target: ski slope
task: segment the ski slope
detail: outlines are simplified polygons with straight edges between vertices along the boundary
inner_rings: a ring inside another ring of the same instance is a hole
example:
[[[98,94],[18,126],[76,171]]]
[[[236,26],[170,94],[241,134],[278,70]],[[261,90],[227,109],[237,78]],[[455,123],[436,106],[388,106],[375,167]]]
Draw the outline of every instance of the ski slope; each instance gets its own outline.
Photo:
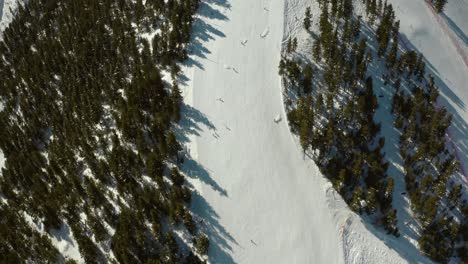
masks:
[[[212,0],[204,1],[195,28],[191,59],[184,71],[186,78],[185,100],[188,105],[186,113],[190,117],[184,123],[192,133],[189,139],[188,148],[193,160],[186,165],[186,172],[193,177],[191,181],[199,193],[195,199],[193,210],[203,218],[202,226],[211,238],[210,261],[216,263],[431,263],[416,248],[416,241],[388,236],[349,210],[342,200],[320,173],[314,163],[303,155],[285,120],[280,84],[277,69],[282,44],[290,33],[300,29],[305,8],[316,1],[298,0],[274,1],[241,1]],[[442,27],[423,0],[392,0],[402,25],[402,33],[407,43],[425,54],[441,88],[444,100],[440,100],[454,115],[454,123],[449,136],[461,160],[466,160],[466,113],[465,108],[467,75],[462,60],[449,37],[442,37]]]
[[[327,206],[324,188],[324,181],[312,161],[303,158],[290,133],[284,116],[277,65],[279,61],[283,34],[283,16],[284,2],[275,0],[263,1],[212,1],[204,1],[196,31],[205,31],[207,41],[199,43],[202,47],[193,47],[204,53],[195,53],[194,66],[185,71],[189,79],[186,101],[204,123],[200,127],[199,135],[192,140],[191,153],[206,173],[195,181],[201,196],[194,200],[194,211],[205,218],[203,226],[211,238],[210,260],[215,263],[343,263],[343,252],[338,229]],[[275,119],[279,113],[283,120]]]

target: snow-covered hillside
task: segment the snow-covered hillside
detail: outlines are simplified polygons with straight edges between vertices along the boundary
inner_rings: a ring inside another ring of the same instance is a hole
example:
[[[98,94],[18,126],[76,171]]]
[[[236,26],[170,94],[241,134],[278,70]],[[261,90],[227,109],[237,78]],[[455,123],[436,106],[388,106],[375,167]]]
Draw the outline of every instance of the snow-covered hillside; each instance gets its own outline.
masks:
[[[191,154],[204,168],[188,168],[202,180],[193,180],[200,193],[195,199],[193,209],[205,219],[202,227],[208,232],[211,243],[210,255],[212,263],[344,263],[339,231],[328,208],[325,193],[326,183],[311,160],[303,158],[290,133],[284,117],[279,78],[277,72],[283,34],[283,1],[206,1],[200,12],[200,20],[196,24],[195,39],[191,66],[186,71],[188,81],[186,99],[190,107],[186,110],[193,121],[201,123],[199,127],[193,127],[194,133],[190,146]],[[278,114],[282,120],[275,120]]]
[[[199,192],[192,209],[205,219],[203,224],[211,239],[210,259],[214,263],[239,262],[244,263],[430,263],[428,259],[423,257],[415,245],[414,236],[406,236],[405,229],[401,238],[390,237],[349,210],[343,201],[309,158],[304,157],[296,140],[290,133],[285,120],[277,68],[282,45],[290,34],[297,34],[302,28],[302,20],[306,6],[317,6],[316,0],[259,1],[235,1],[213,0],[204,2],[195,30],[195,38],[190,61],[184,71],[187,77],[185,95],[189,117],[184,124],[193,132],[188,144],[191,155],[203,167],[191,167],[191,162],[185,166],[188,173],[199,176],[191,181]],[[430,68],[439,74],[438,84],[442,87],[442,94],[450,101],[440,103],[448,105],[455,117],[451,136],[460,159],[466,160],[466,113],[463,102],[466,102],[466,70],[449,37],[442,37],[443,29],[438,20],[423,0],[407,1],[392,0],[402,24],[402,34],[407,45],[412,44],[423,53],[431,64]],[[395,200],[399,207],[408,206],[406,199]],[[407,225],[408,211],[399,227]],[[453,23],[467,23],[458,16]],[[458,3],[466,7],[464,0]]]
[[[302,21],[306,7],[313,7],[313,23],[318,22],[317,0],[203,0],[195,23],[189,61],[183,66],[184,99],[186,104],[183,111],[181,125],[187,138],[183,138],[189,159],[184,160],[183,171],[197,192],[193,196],[192,209],[202,231],[208,234],[210,241],[209,262],[217,263],[431,263],[419,251],[416,244],[417,232],[413,227],[407,198],[399,194],[404,191],[403,179],[396,185],[394,200],[398,213],[401,238],[396,238],[375,227],[366,219],[352,212],[310,158],[304,155],[296,137],[290,133],[285,113],[278,65],[283,47],[290,36],[296,36],[300,39],[299,47],[305,52],[312,47],[301,41],[303,32]],[[467,188],[468,154],[468,114],[466,104],[468,100],[468,0],[450,0],[443,14],[435,14],[425,0],[388,0],[394,7],[401,24],[402,45],[422,52],[426,59],[430,73],[434,75],[442,95],[440,101],[454,116],[448,137],[454,150],[463,165],[458,179]],[[17,5],[15,0],[0,0],[0,33],[12,19],[12,12]],[[71,242],[65,240],[53,241],[65,255],[79,256],[77,247],[68,247]],[[394,159],[389,170],[393,177],[403,170]],[[390,131],[386,134],[396,139],[398,135],[396,131]],[[389,146],[386,151],[398,151],[397,146]],[[3,165],[3,156],[0,150],[0,169]]]
[[[416,1],[392,0],[388,2],[393,3],[397,15],[401,22],[401,33],[406,37],[408,46],[415,49],[424,54],[432,74],[436,76],[436,82],[441,90],[442,98],[441,102],[453,115],[453,124],[449,130],[449,135],[463,168],[461,172],[466,185],[468,166],[468,127],[467,123],[468,117],[466,102],[468,102],[468,41],[466,35],[468,28],[468,0],[457,0],[451,1],[447,4],[446,13],[436,14],[430,6],[424,0]]]

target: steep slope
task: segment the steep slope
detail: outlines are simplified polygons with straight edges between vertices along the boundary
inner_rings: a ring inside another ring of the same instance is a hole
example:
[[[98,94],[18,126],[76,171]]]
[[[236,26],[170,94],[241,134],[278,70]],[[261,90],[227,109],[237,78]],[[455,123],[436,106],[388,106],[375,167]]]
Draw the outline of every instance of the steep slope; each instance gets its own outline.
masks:
[[[205,227],[210,235],[211,244],[210,255],[213,263],[343,263],[343,254],[337,228],[327,207],[324,189],[324,180],[311,160],[302,158],[302,154],[292,138],[287,124],[284,120],[279,78],[277,74],[277,64],[279,60],[283,30],[283,1],[211,1],[200,10],[204,27],[214,39],[201,43],[202,47],[193,47],[204,52],[195,58],[198,65],[188,69],[186,73],[190,80],[189,85],[193,92],[186,97],[189,104],[203,115],[206,123],[193,140],[192,153],[205,168],[207,181],[198,183],[201,197],[195,200],[195,212],[199,212],[206,220]],[[273,121],[279,114],[283,121]]]

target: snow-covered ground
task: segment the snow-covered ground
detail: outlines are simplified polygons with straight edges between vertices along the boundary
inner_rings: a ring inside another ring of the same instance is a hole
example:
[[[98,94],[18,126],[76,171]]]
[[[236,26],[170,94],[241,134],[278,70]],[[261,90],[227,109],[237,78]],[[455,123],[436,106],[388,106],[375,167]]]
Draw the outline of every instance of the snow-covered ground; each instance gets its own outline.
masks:
[[[17,0],[0,0],[0,18],[1,16],[0,23],[0,40],[2,34],[4,30],[9,24],[12,20],[16,9],[18,4],[21,1]]]
[[[195,198],[193,208],[195,212],[205,219],[202,226],[208,233],[211,240],[210,259],[214,263],[344,263],[339,231],[328,208],[325,193],[325,182],[312,161],[303,158],[290,133],[287,123],[278,119],[278,114],[284,117],[279,78],[277,71],[283,35],[284,2],[272,0],[254,1],[247,0],[237,1],[204,1],[196,27],[191,66],[185,71],[187,78],[186,102],[191,106],[187,109],[199,125],[190,145],[191,154],[200,165],[191,167],[193,175],[198,177],[192,181],[200,193]]]
[[[191,48],[191,56],[184,70],[185,103],[183,126],[188,133],[187,148],[193,160],[186,160],[184,168],[197,192],[194,196],[193,211],[203,219],[199,224],[212,241],[209,254],[211,263],[429,263],[406,237],[394,238],[378,230],[348,209],[342,200],[311,160],[303,156],[296,139],[291,135],[285,118],[280,81],[277,71],[282,45],[289,33],[300,30],[305,7],[317,2],[314,0],[204,0],[194,29],[194,42]],[[444,13],[438,18],[423,0],[389,0],[395,7],[396,13],[401,22],[401,32],[407,44],[423,52],[428,62],[429,68],[436,77],[442,93],[441,104],[446,105],[455,118],[449,135],[464,166],[463,173],[468,170],[468,134],[466,102],[468,102],[468,66],[464,63],[468,42],[468,0],[450,0]],[[0,26],[1,32],[12,18],[10,7],[14,8],[16,0],[0,0],[1,17]],[[0,166],[4,160],[0,155]]]
[[[303,156],[296,138],[292,136],[285,120],[281,84],[277,71],[282,46],[290,32],[300,29],[305,8],[313,1],[299,0],[286,0],[238,1],[212,0],[203,2],[199,18],[196,22],[191,57],[184,70],[186,117],[183,124],[190,133],[188,148],[193,160],[186,162],[185,171],[192,176],[191,182],[199,192],[195,196],[193,210],[203,219],[202,228],[211,238],[210,259],[213,263],[428,263],[415,247],[411,247],[373,227],[348,209],[343,201],[309,158]]]
[[[446,12],[439,14],[435,13],[425,0],[408,1],[404,0],[389,0],[394,5],[397,17],[401,20],[401,27],[400,31],[406,40],[409,47],[417,50],[425,56],[428,65],[428,69],[436,78],[436,82],[441,90],[441,98],[440,103],[445,106],[453,115],[453,123],[449,130],[449,137],[458,157],[462,163],[461,178],[464,178],[465,186],[467,182],[468,162],[468,115],[466,103],[468,102],[468,40],[467,36],[468,28],[468,0],[456,0],[448,1]]]

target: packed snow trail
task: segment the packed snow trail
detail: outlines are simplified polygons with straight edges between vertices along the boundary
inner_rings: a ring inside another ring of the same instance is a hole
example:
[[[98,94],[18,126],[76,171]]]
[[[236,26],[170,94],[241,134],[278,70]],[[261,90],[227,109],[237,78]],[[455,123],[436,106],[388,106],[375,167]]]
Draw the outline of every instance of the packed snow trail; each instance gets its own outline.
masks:
[[[194,198],[194,211],[204,218],[202,226],[210,237],[210,260],[215,263],[343,263],[343,253],[338,229],[327,206],[323,179],[313,162],[303,156],[290,133],[287,122],[276,122],[279,113],[284,120],[284,111],[277,66],[279,62],[283,32],[284,2],[276,0],[266,1],[237,0],[232,2],[211,0],[204,2],[200,12],[202,16],[195,27],[195,38],[199,37],[198,47],[192,46],[193,66],[185,70],[189,88],[185,95],[187,102],[205,125],[201,125],[197,136],[192,137],[191,153],[202,168],[204,176],[192,181],[202,195]]]

